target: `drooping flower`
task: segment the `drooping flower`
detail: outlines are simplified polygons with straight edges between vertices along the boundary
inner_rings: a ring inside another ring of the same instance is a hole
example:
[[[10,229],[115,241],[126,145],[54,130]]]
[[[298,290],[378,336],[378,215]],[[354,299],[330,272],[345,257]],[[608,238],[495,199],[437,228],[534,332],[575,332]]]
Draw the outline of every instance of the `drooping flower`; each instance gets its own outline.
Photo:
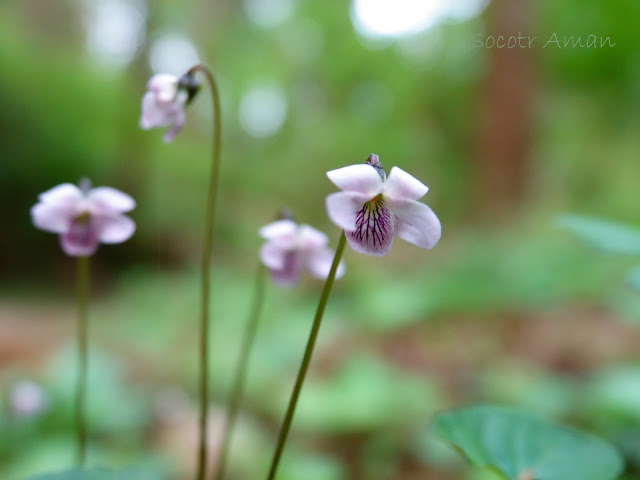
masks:
[[[63,251],[69,256],[90,256],[97,250],[99,243],[112,244],[124,242],[132,236],[136,228],[135,221],[123,214],[135,209],[135,201],[129,195],[110,187],[91,188],[89,180],[82,180],[80,187],[67,183],[59,185],[39,195],[39,202],[31,208],[32,220],[36,228],[58,234]]]
[[[163,137],[165,142],[171,142],[184,126],[185,120],[185,107],[197,92],[198,86],[193,76],[187,74],[180,78],[170,74],[155,74],[149,81],[147,86],[148,90],[143,97],[140,121],[140,127],[145,130],[157,127],[171,126]]]
[[[327,247],[328,237],[323,233],[305,224],[298,224],[292,220],[287,219],[273,222],[262,227],[259,231],[260,236],[267,240],[260,250],[260,257],[262,262],[270,271],[274,283],[285,286],[291,286],[296,284],[303,269],[308,271],[311,276],[320,279],[326,279],[330,271],[334,256],[334,252]],[[338,267],[336,278],[344,276],[345,267],[342,261]]]
[[[377,155],[371,154],[364,164],[352,165],[327,172],[328,178],[343,191],[330,194],[325,201],[329,218],[339,227],[345,230],[348,243],[356,252],[376,256],[384,256],[390,251],[394,235],[422,248],[429,249],[436,245],[441,235],[441,224],[434,212],[426,204],[416,201],[427,193],[428,187],[402,169],[394,166],[387,177]]]

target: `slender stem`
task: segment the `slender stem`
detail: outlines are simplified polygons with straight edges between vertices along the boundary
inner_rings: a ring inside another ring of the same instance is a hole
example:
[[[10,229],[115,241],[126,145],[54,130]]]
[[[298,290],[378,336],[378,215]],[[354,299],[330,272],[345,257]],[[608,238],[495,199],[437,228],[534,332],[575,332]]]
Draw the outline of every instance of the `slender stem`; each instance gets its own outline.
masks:
[[[201,269],[201,307],[199,340],[200,344],[200,380],[199,385],[200,401],[199,424],[199,444],[196,476],[196,480],[204,480],[207,463],[207,443],[208,399],[209,317],[210,271],[216,203],[220,165],[221,115],[219,93],[217,85],[212,73],[206,66],[200,64],[193,66],[187,73],[192,74],[199,71],[204,74],[206,78],[211,91],[213,107],[213,153],[210,179],[206,203],[205,226],[203,234],[203,245]]]
[[[87,432],[85,408],[88,358],[88,305],[89,283],[89,257],[83,256],[77,258],[77,324],[78,346],[78,373],[75,396],[75,410],[74,414],[77,439],[77,447],[76,462],[78,466],[83,466],[85,461],[86,455]]]
[[[266,270],[262,264],[259,264],[255,281],[253,301],[248,322],[245,329],[233,384],[228,403],[224,427],[225,434],[218,459],[218,469],[214,480],[223,480],[225,473],[227,464],[228,454],[234,427],[238,412],[242,401],[249,358],[255,337],[260,316],[264,302]]]
[[[346,238],[343,231],[336,250],[330,271],[325,283],[315,315],[306,349],[304,355],[284,419],[280,430],[276,448],[267,479],[274,480],[279,462],[285,445],[295,411],[296,406],[301,389],[308,370],[310,362],[329,295],[334,282],[340,260],[345,246]]]

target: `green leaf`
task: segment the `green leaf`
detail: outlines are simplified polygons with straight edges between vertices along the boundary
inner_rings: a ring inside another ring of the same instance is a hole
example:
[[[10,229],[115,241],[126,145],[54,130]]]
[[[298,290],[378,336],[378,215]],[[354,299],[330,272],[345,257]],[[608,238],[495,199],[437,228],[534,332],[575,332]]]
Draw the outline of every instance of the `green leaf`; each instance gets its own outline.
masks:
[[[605,368],[595,373],[592,379],[585,387],[583,394],[584,401],[582,403],[592,417],[600,420],[607,417],[609,424],[616,418],[623,425],[633,425],[640,422],[640,410],[638,406],[638,396],[640,392],[640,367],[633,365],[618,365],[613,367]]]
[[[51,473],[39,475],[30,478],[30,480],[159,480],[158,476],[152,473],[133,468],[128,468],[116,471],[102,468],[93,468],[89,469],[74,469],[57,473]]]
[[[431,426],[432,432],[461,451],[473,465],[497,469],[509,480],[608,480],[616,478],[622,472],[623,462],[617,451],[605,441],[573,429],[557,425],[537,417],[505,408],[490,406],[474,406],[438,414]]]
[[[602,251],[609,253],[633,255],[640,254],[640,229],[635,228],[624,224],[596,218],[571,215],[566,215],[558,218],[557,225],[572,232],[584,241],[589,245]]]
[[[307,383],[296,413],[296,428],[307,431],[331,433],[351,433],[377,430],[402,425],[409,425],[441,407],[444,403],[439,386],[428,378],[409,374],[391,366],[372,355],[358,353],[349,358],[330,378],[313,380]]]

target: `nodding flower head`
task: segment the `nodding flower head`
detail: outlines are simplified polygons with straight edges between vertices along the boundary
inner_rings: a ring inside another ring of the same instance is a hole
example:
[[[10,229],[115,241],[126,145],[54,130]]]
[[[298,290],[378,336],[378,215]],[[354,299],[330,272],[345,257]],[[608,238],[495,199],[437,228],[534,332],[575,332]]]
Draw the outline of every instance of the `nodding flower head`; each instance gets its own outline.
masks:
[[[199,86],[193,75],[187,73],[180,78],[169,74],[157,74],[151,77],[147,86],[148,90],[142,98],[142,110],[140,120],[140,127],[145,130],[157,127],[171,126],[164,136],[164,142],[171,142],[183,127],[186,119],[184,109],[197,93]]]
[[[325,234],[305,224],[296,224],[293,220],[286,219],[276,221],[266,225],[259,230],[260,236],[267,240],[260,250],[260,257],[262,262],[270,271],[274,283],[284,286],[293,286],[298,282],[300,273],[303,269],[308,271],[311,276],[320,279],[326,279],[330,271],[334,256],[334,252],[327,247],[328,239]],[[338,267],[336,278],[343,277],[345,269],[344,264],[341,262]]]
[[[330,194],[326,200],[328,216],[336,225],[345,230],[348,243],[356,252],[376,256],[384,256],[390,251],[394,235],[422,248],[429,249],[436,245],[441,235],[441,223],[429,206],[416,201],[427,193],[428,187],[402,169],[394,166],[387,177],[377,155],[371,154],[364,164],[352,165],[327,172],[328,178],[343,191]]]
[[[99,243],[112,244],[124,242],[132,236],[136,227],[134,221],[123,214],[135,208],[135,201],[130,196],[111,187],[103,187],[91,188],[88,180],[82,180],[80,187],[67,183],[59,185],[39,195],[39,202],[31,208],[31,214],[34,225],[39,229],[58,234],[63,251],[70,256],[90,256],[97,250]]]

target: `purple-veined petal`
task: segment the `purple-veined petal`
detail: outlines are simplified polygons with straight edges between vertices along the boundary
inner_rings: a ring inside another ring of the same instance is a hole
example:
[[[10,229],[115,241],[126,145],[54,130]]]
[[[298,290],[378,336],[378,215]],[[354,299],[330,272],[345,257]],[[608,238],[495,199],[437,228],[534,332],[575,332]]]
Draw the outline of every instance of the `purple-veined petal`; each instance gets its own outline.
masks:
[[[327,248],[322,248],[309,253],[306,259],[307,269],[312,277],[325,280],[329,273],[334,258],[335,252]],[[344,261],[340,261],[336,274],[336,279],[341,278],[345,272],[345,268]]]
[[[391,170],[389,176],[386,181],[384,187],[384,195],[390,199],[395,200],[417,200],[423,196],[428,192],[428,187],[414,177],[398,167],[394,166]]]
[[[282,247],[277,240],[272,240],[267,242],[261,247],[260,254],[260,258],[263,264],[270,269],[280,270],[284,268],[285,256],[288,250],[288,249]]]
[[[299,226],[297,233],[297,238],[298,248],[302,250],[308,251],[324,247],[328,242],[328,238],[326,234],[306,224],[303,224]]]
[[[351,192],[356,192],[372,198],[382,192],[383,188],[383,183],[382,179],[375,168],[370,165],[364,164],[358,164],[345,167],[327,172],[327,177],[339,188],[344,191]]]
[[[118,215],[114,216],[110,216],[94,218],[91,221],[96,232],[97,237],[100,242],[107,244],[121,243],[129,239],[135,231],[136,225],[132,219],[124,215]]]
[[[370,198],[362,194],[351,192],[338,192],[327,195],[326,204],[327,213],[331,221],[339,227],[347,231],[354,231],[356,228],[356,219],[357,213]]]
[[[393,214],[386,204],[383,198],[380,197],[375,200],[365,203],[357,213],[356,218],[356,227],[355,231],[345,231],[347,240],[352,249],[357,252],[373,256],[385,256],[390,250],[393,242],[394,230]]]
[[[91,256],[97,249],[99,242],[97,231],[92,221],[84,221],[82,222],[72,221],[69,226],[68,230],[64,233],[60,235],[60,241],[63,251],[70,256]]]
[[[96,215],[100,215],[111,212],[122,213],[130,211],[134,209],[136,204],[132,197],[112,187],[97,187],[89,192],[87,196],[90,205],[91,213]]]
[[[298,282],[301,268],[300,255],[295,251],[290,251],[285,253],[282,269],[270,269],[273,282],[277,285],[282,286],[293,286]]]
[[[75,215],[75,208],[71,205],[50,204],[41,202],[35,205],[31,209],[31,214],[32,220],[36,228],[47,231],[60,234],[67,231],[72,220]]]
[[[431,208],[422,203],[414,201],[389,201],[390,205],[395,215],[395,235],[410,243],[422,248],[427,249],[433,248],[437,243],[441,236],[441,225],[439,220]]]
[[[69,205],[77,203],[78,201],[82,199],[83,195],[80,189],[75,185],[69,183],[65,183],[54,187],[38,196],[39,201],[45,203],[63,205]]]

